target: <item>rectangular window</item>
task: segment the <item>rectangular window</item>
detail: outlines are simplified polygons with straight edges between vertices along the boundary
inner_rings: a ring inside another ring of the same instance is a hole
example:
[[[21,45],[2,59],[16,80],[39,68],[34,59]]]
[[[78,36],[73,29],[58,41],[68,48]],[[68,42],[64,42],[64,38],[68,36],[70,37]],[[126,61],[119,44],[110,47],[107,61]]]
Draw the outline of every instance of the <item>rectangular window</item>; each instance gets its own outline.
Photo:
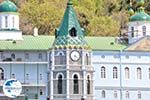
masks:
[[[5,16],[5,28],[9,27],[8,26],[8,18],[9,17]]]
[[[131,27],[131,36],[134,37],[134,27]]]
[[[142,28],[143,32],[143,36],[146,36],[146,26],[143,26]]]

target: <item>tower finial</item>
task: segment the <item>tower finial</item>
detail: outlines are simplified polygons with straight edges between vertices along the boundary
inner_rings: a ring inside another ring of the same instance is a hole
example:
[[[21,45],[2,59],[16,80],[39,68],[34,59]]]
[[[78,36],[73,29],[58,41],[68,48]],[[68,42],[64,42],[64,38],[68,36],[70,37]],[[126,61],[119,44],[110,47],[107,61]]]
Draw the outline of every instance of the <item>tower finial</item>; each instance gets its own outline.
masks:
[[[72,0],[68,0],[68,5],[72,5],[73,4]]]

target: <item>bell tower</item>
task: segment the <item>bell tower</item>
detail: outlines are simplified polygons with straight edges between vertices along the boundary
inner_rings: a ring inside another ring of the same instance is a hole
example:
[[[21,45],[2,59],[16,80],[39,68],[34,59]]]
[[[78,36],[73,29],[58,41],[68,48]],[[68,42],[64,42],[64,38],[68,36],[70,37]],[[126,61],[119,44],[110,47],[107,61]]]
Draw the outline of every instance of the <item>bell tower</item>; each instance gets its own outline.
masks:
[[[55,32],[55,39],[51,53],[50,66],[50,92],[49,90],[50,98],[52,100],[93,100],[93,68],[91,64],[91,50],[89,46],[85,40],[84,35],[85,35],[79,23],[75,12],[73,8],[73,4],[71,0],[69,0],[67,4],[66,10],[60,26]]]

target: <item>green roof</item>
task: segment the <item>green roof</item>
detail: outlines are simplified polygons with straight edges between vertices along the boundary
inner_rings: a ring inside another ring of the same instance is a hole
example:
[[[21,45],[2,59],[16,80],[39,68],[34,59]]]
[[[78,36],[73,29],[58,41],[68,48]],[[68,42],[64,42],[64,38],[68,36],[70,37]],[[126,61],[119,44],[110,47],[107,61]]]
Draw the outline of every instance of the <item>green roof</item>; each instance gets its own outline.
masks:
[[[23,36],[23,40],[19,41],[10,41],[12,40],[2,41],[1,39],[0,44],[0,50],[46,50],[50,49],[54,40],[54,37],[50,36],[37,36],[25,35],[27,36]]]
[[[0,50],[9,50],[7,51],[12,50],[46,50],[44,51],[51,49],[55,38],[53,37],[55,36],[46,36],[42,35],[36,36],[28,35],[24,35],[22,41],[9,41],[11,40],[3,41],[5,40],[1,41],[0,42]],[[85,37],[85,39],[91,48],[91,49],[96,50],[122,50],[127,47],[125,46],[127,45],[122,45],[115,42],[115,37]]]
[[[3,1],[0,5],[0,12],[17,12],[18,9],[14,3],[8,0]]]
[[[126,48],[127,46],[123,44],[120,44],[115,41],[117,39],[114,37],[86,37],[86,40],[88,44],[89,44],[93,51],[94,50],[109,50],[107,51],[112,50],[122,50]]]

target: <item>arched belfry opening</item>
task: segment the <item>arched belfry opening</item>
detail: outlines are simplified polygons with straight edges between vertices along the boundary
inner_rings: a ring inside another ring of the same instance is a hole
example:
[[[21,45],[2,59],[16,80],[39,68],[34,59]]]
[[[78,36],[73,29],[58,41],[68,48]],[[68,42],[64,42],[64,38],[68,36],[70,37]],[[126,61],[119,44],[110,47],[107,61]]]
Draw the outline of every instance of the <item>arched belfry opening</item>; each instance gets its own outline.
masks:
[[[69,32],[71,37],[76,37],[77,35],[77,31],[75,27],[71,28]]]

